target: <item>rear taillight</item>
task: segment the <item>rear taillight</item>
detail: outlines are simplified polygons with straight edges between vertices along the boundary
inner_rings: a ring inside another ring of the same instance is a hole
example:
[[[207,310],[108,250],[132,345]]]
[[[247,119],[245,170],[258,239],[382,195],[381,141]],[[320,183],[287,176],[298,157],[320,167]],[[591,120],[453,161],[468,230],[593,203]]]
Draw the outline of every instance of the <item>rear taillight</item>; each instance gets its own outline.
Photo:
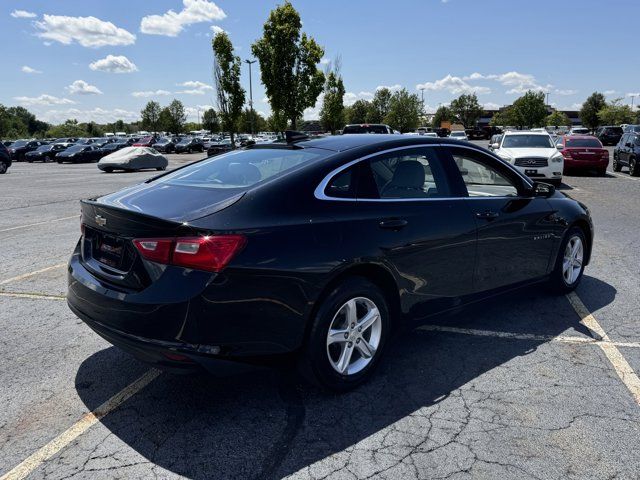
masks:
[[[231,260],[246,244],[246,238],[241,235],[221,235],[215,236],[164,238],[134,239],[133,243],[144,258],[155,262],[179,266],[187,268],[218,272],[225,268]]]
[[[568,159],[572,158],[572,155],[570,151],[566,149],[563,149],[561,153],[565,159],[570,158]]]

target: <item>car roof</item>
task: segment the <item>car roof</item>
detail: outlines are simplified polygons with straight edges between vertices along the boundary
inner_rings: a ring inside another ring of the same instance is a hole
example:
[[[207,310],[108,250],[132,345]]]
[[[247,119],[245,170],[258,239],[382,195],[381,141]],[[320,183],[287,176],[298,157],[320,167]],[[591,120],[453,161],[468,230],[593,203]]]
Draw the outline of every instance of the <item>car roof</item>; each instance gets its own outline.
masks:
[[[459,145],[459,143],[454,143],[443,138],[427,137],[418,135],[416,136],[407,136],[392,134],[346,134],[342,135],[330,136],[315,139],[297,141],[293,144],[306,148],[317,148],[339,152],[349,150],[354,148],[379,145],[389,147],[409,145],[451,143],[453,145]]]
[[[530,135],[545,136],[549,136],[549,134],[550,133],[537,131],[522,130],[520,131],[510,131],[504,132],[503,136],[504,135],[506,136],[515,135]]]

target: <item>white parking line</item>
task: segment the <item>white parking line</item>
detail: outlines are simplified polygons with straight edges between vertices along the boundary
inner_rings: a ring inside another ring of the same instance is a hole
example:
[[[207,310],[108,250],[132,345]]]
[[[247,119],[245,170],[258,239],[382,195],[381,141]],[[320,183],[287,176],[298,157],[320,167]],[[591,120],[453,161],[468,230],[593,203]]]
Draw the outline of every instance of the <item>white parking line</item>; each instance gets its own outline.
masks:
[[[0,478],[0,480],[16,480],[23,479],[33,472],[37,468],[68,445],[101,419],[116,409],[132,396],[141,390],[159,376],[161,372],[155,369],[151,369],[135,381],[116,394],[93,411],[86,414],[76,423],[27,458]]]
[[[12,282],[22,280],[26,278],[55,269],[60,268],[66,266],[66,263],[61,263],[51,266],[47,267],[31,272],[17,276],[13,277],[0,281],[0,285],[5,285]]]
[[[631,180],[638,181],[640,180],[640,178],[632,177],[628,174],[623,174],[611,171],[608,171],[608,173],[619,177]]]
[[[567,293],[567,298],[585,326],[593,333],[595,337],[601,340],[598,344],[612,365],[617,374],[633,396],[637,404],[640,405],[640,379],[631,367],[627,361],[594,317],[583,303],[575,292]]]
[[[66,300],[66,297],[61,295],[55,295],[35,293],[31,293],[11,292],[0,291],[0,297],[22,298],[33,299],[55,300],[59,301],[62,300]]]
[[[0,230],[0,233],[5,232],[41,225],[58,222],[74,218],[79,219],[79,214],[76,215],[49,220],[13,227],[8,228]]]
[[[600,343],[609,343],[616,346],[635,348],[640,348],[640,342],[613,342],[609,341],[605,342],[591,338],[575,336],[560,336],[543,335],[486,330],[460,328],[436,325],[425,325],[417,328],[420,330],[442,332],[476,336],[481,336],[510,339],[547,342],[550,341],[564,343],[596,345]]]

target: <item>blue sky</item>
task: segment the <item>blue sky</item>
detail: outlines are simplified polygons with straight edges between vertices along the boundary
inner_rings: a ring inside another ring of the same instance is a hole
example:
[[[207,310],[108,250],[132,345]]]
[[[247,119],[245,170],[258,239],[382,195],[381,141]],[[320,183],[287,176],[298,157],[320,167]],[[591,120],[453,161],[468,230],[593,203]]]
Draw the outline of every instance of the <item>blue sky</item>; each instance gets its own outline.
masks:
[[[576,108],[594,89],[630,103],[629,95],[640,91],[640,68],[636,55],[640,0],[536,0],[449,0],[343,1],[293,0],[303,19],[303,29],[325,47],[325,61],[340,55],[346,90],[345,103],[370,98],[379,86],[404,87],[419,94],[422,86],[429,111],[463,93],[475,91],[482,103],[491,108],[508,104],[528,89],[540,89],[550,93],[550,103],[561,108]],[[214,102],[211,73],[212,55],[210,44],[213,29],[221,28],[228,32],[240,57],[250,58],[250,44],[260,36],[265,18],[278,2],[263,0],[82,0],[4,0],[0,9],[0,37],[3,77],[0,100],[3,105],[23,105],[46,121],[59,122],[69,117],[105,123],[121,118],[129,122],[138,118],[140,110],[149,99],[166,104],[176,97],[186,105],[191,119]],[[253,74],[255,109],[265,114],[269,112],[256,63]],[[242,79],[248,94],[248,70],[244,64]],[[305,112],[305,118],[317,118],[318,107]]]

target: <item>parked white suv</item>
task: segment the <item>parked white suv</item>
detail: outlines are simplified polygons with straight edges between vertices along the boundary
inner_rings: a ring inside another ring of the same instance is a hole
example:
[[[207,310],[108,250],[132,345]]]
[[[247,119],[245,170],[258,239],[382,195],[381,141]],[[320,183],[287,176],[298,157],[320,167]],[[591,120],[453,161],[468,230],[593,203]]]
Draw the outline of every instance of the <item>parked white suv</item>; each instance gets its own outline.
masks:
[[[499,144],[492,145],[495,154],[504,160],[512,164],[531,179],[544,181],[557,185],[561,185],[564,161],[562,154],[558,151],[551,138],[546,132],[519,131],[511,131],[503,134]]]

